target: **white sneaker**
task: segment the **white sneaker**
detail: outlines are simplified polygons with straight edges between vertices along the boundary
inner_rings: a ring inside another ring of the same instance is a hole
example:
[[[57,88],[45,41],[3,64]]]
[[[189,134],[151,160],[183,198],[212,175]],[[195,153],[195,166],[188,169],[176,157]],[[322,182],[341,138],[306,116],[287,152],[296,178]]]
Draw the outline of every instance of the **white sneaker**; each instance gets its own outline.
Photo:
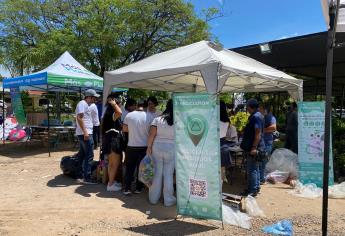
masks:
[[[114,181],[115,185],[122,188],[122,183],[118,182],[115,181],[115,183]]]
[[[116,185],[114,182],[113,184],[109,186],[108,184],[107,187],[107,191],[119,191],[123,188],[122,187],[116,186]]]

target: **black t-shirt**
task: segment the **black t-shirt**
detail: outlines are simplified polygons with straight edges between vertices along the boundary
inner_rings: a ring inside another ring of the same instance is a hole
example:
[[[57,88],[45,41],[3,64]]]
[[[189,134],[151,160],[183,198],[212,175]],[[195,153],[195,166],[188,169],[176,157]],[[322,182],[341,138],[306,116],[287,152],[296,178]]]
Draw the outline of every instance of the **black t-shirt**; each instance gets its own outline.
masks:
[[[104,135],[106,132],[107,131],[111,129],[121,130],[121,121],[120,116],[115,122],[113,119],[114,111],[112,107],[108,105],[107,105],[102,121],[102,134]]]

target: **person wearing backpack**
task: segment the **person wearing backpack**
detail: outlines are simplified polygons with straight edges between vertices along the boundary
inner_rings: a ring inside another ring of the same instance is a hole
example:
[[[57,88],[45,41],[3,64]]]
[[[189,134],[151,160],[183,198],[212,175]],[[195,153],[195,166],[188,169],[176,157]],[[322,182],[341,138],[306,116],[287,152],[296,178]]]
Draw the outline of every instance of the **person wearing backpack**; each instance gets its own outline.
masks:
[[[264,118],[264,127],[263,136],[265,144],[265,150],[268,157],[271,155],[273,146],[273,139],[274,141],[273,133],[277,130],[276,125],[276,119],[271,112],[269,106],[264,104],[260,104],[259,110],[262,115]],[[264,173],[266,165],[268,160],[266,159],[267,160],[262,160],[259,164],[260,180],[260,184],[264,184],[265,182],[265,178]]]

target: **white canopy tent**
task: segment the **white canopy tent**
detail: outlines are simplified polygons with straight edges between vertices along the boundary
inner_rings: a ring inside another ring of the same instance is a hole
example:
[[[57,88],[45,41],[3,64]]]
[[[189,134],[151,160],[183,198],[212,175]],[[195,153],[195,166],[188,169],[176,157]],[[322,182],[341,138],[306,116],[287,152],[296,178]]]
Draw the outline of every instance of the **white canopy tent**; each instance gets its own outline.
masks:
[[[111,91],[112,87],[122,87],[179,92],[197,92],[206,91],[210,93],[216,93],[222,91],[235,92],[256,92],[279,91],[287,91],[296,99],[302,99],[303,93],[303,81],[270,67],[255,60],[223,48],[208,41],[201,41],[196,43],[154,55],[135,63],[113,71],[105,72],[104,81],[104,98]]]

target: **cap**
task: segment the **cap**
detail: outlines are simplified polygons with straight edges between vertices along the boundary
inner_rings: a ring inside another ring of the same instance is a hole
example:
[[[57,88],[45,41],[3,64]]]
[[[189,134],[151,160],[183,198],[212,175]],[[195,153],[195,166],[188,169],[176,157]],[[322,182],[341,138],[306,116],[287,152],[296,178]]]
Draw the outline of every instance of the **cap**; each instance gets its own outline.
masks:
[[[89,96],[92,97],[98,97],[96,98],[100,97],[100,94],[97,94],[95,90],[93,89],[90,89],[86,90],[84,94],[86,98],[87,97]]]
[[[252,98],[248,100],[246,104],[248,107],[254,108],[258,108],[259,104],[257,100],[253,98]]]

